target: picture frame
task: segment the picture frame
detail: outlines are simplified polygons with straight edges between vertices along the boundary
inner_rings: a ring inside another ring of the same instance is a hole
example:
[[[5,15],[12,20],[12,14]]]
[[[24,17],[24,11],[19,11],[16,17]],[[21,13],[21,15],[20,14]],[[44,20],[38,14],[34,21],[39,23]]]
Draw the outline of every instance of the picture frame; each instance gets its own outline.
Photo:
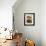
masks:
[[[24,26],[34,26],[35,24],[35,13],[24,13]]]

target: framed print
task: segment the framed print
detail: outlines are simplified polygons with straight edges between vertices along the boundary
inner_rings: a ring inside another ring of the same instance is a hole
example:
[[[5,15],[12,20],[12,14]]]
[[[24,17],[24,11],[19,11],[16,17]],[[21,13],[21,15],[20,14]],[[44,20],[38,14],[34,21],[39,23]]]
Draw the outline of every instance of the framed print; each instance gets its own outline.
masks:
[[[24,26],[34,26],[35,24],[35,13],[24,13]]]

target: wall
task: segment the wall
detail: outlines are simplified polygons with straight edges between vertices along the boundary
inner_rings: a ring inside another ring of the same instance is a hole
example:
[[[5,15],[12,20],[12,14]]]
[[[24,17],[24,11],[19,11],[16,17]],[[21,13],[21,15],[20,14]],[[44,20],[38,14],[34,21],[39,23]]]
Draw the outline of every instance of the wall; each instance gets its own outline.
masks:
[[[41,3],[41,17],[40,21],[41,25],[41,36],[42,46],[46,46],[46,0],[42,0]]]
[[[6,27],[10,29],[12,29],[12,8],[13,4],[17,1],[15,0],[0,0],[0,27]]]
[[[12,21],[12,16],[13,14],[12,14],[12,7],[16,1],[16,0],[0,0],[0,32],[1,34],[0,34],[0,38],[5,38],[5,34],[7,36],[7,35],[10,35],[9,31],[5,32],[5,31],[2,31],[5,30],[3,29],[4,27],[8,28],[9,30],[11,30],[13,25],[12,24],[14,22]],[[1,27],[3,27],[2,30]],[[1,32],[2,32],[2,33]]]
[[[34,40],[36,45],[37,46],[41,46],[41,37],[40,30],[41,32],[40,27],[40,14],[41,8],[40,10],[41,6],[41,3],[40,2],[42,1],[38,0],[23,0],[19,5],[18,4],[16,8],[15,6],[16,6],[15,4],[13,8],[15,23],[14,21],[15,25],[15,29],[19,30],[18,31],[18,32],[22,32],[23,34],[24,39],[27,39],[25,38],[29,39]],[[35,26],[24,26],[24,13],[35,13]]]

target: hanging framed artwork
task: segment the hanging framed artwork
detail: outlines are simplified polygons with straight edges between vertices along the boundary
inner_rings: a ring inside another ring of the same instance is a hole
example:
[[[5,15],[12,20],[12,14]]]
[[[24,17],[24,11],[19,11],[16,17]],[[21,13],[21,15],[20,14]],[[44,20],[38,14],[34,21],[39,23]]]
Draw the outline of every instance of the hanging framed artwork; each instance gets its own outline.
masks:
[[[24,26],[34,26],[35,24],[35,13],[24,13]]]

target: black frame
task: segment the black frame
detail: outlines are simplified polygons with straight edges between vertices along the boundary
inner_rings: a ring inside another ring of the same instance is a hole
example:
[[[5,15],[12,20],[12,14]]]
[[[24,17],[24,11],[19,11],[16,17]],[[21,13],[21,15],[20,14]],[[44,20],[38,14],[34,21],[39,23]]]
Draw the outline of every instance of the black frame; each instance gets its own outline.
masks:
[[[35,24],[35,13],[28,13],[24,13],[24,26],[34,26]],[[28,15],[28,14],[32,15],[31,14],[33,15],[33,24],[26,24],[25,21],[25,16]]]

